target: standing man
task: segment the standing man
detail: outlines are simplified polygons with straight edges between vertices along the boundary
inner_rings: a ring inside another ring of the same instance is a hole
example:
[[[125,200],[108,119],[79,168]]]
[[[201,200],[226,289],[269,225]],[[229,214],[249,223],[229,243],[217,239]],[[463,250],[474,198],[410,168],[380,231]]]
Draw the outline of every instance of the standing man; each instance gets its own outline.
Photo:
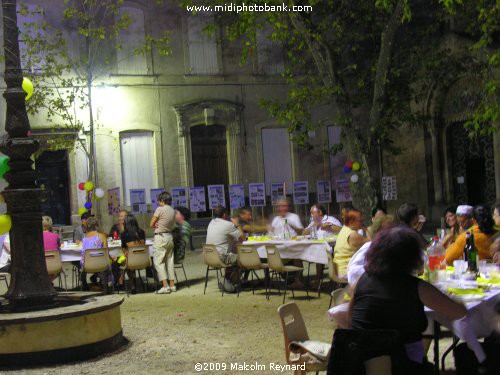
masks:
[[[273,232],[275,236],[281,236],[283,235],[285,219],[290,228],[290,234],[293,238],[293,236],[301,235],[304,229],[299,217],[299,216],[293,213],[289,212],[289,202],[285,199],[280,199],[277,203],[276,209],[278,214],[273,220],[271,225]]]
[[[218,206],[213,211],[213,218],[208,226],[207,231],[206,243],[209,244],[215,245],[221,258],[224,263],[233,266],[237,264],[237,255],[235,251],[235,243],[244,240],[244,234],[236,218],[232,223],[228,211],[225,207]],[[231,292],[235,291],[234,284],[238,282],[238,272],[234,268],[236,267],[226,268],[225,277],[226,275],[223,286],[227,292]]]
[[[158,197],[158,207],[155,211],[150,223],[150,227],[154,229],[155,234],[153,243],[154,251],[153,259],[158,278],[162,282],[162,287],[156,292],[159,294],[167,294],[172,292],[176,292],[176,288],[174,284],[174,252],[173,254],[174,245],[172,233],[175,227],[175,211],[171,206],[172,198],[168,192],[161,192]]]
[[[87,230],[87,219],[91,217],[92,215],[88,212],[86,212],[81,215],[81,225],[77,226],[74,230],[73,235],[73,240],[76,244],[80,244],[85,236],[85,234]]]

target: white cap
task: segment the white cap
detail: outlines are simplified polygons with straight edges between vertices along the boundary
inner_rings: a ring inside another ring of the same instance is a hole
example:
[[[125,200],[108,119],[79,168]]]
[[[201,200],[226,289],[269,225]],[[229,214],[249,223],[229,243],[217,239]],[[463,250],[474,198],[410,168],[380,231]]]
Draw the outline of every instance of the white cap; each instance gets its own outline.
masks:
[[[457,207],[456,214],[457,215],[472,216],[473,211],[473,207],[468,205],[460,205]]]

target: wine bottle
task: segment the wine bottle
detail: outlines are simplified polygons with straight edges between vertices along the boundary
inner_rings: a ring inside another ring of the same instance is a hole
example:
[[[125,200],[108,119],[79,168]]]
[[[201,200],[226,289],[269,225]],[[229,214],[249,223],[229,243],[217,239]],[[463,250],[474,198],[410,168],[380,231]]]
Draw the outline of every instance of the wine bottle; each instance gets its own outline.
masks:
[[[477,273],[478,271],[478,251],[476,246],[475,245],[474,240],[474,236],[471,232],[470,237],[470,249],[468,252],[468,265],[469,271],[473,273]]]

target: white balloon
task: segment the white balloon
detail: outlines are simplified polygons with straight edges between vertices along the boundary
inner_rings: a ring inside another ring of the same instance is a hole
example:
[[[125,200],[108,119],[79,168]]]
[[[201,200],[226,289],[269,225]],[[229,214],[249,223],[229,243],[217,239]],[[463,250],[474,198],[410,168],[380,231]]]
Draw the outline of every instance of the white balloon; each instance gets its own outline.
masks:
[[[95,196],[98,198],[103,198],[105,194],[104,190],[100,188],[96,188],[95,191]]]
[[[356,174],[353,174],[350,179],[352,181],[350,182],[357,183],[359,179],[359,176]]]

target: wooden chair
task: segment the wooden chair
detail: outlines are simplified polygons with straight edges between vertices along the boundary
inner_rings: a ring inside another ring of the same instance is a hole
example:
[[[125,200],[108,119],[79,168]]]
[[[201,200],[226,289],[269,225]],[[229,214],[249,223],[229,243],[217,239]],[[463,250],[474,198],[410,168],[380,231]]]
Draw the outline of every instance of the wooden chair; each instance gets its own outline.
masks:
[[[290,265],[284,265],[281,258],[279,251],[276,246],[272,245],[266,245],[266,250],[268,257],[268,263],[269,267],[277,278],[279,283],[279,273],[285,273],[284,291],[283,300],[284,304],[285,300],[287,288],[287,284],[288,276],[289,272],[300,272],[304,269],[301,267]],[[292,296],[295,297],[293,288],[291,288]],[[308,295],[308,290],[306,289],[307,297]]]
[[[278,313],[280,317],[283,332],[285,348],[286,363],[290,365],[297,364],[301,366],[303,362],[297,361],[292,361],[290,357],[290,342],[301,342],[309,340],[309,336],[302,316],[296,303],[287,303],[289,304],[281,305],[278,309]],[[305,372],[309,372],[314,371],[317,373],[320,371],[325,371],[328,366],[328,359],[323,362],[317,363],[313,365],[306,363]],[[296,369],[295,374],[302,374],[304,372]]]
[[[65,290],[67,291],[67,284],[66,275],[63,270],[63,265],[62,263],[60,250],[51,250],[49,251],[45,251],[45,256],[47,271],[49,276],[53,276],[55,278],[59,277],[59,287],[62,288],[62,282],[61,273],[64,277]]]
[[[202,246],[203,252],[204,262],[207,266],[204,290],[204,294],[206,293],[209,271],[216,271],[218,286],[220,281],[219,275],[219,271],[223,282],[225,277],[225,272],[222,275],[222,270],[226,271],[227,266],[221,259],[217,250],[216,246],[211,244],[203,244]],[[224,284],[222,290],[222,297],[224,294]]]
[[[256,275],[255,271],[260,270],[264,270],[265,273],[269,268],[269,264],[261,262],[259,255],[255,246],[243,245],[237,245],[238,263],[240,270],[246,270],[250,271],[252,279],[250,280],[253,281],[254,274]],[[265,281],[266,294],[266,298],[268,298],[268,288],[267,281]],[[254,295],[254,287],[252,282],[252,292]],[[238,288],[238,297],[240,292]],[[264,278],[267,280],[267,277]]]

